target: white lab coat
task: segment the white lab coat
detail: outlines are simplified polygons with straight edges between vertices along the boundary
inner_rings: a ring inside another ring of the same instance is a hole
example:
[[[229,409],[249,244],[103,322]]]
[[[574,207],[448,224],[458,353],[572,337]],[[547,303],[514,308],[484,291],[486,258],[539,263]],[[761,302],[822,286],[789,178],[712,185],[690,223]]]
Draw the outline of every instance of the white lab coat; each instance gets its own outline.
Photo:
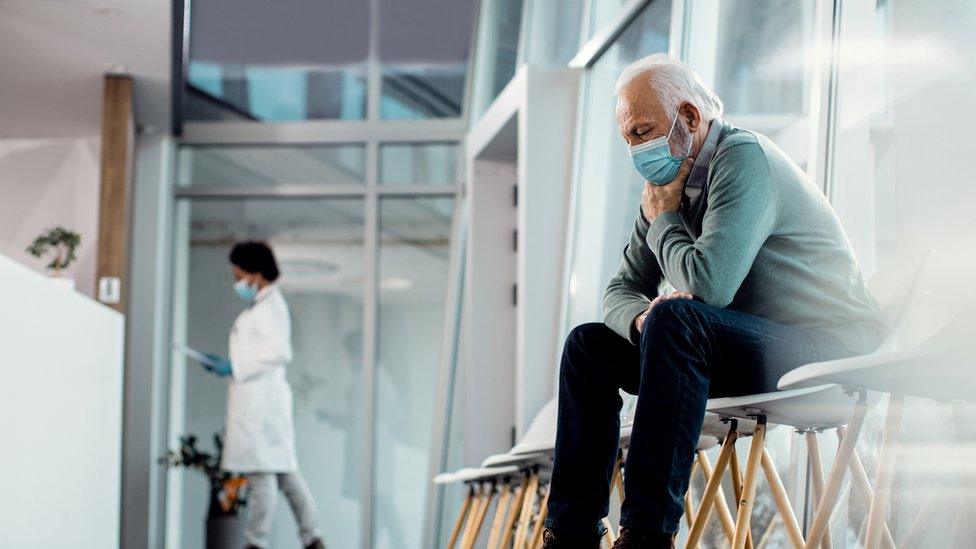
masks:
[[[228,391],[225,443],[221,466],[224,470],[243,473],[254,472],[292,472],[297,470],[292,413],[292,393],[285,376],[285,366],[292,360],[291,329],[288,306],[276,285],[269,285],[258,293],[254,302],[238,316],[231,331],[229,342],[229,353],[232,366],[232,377]]]

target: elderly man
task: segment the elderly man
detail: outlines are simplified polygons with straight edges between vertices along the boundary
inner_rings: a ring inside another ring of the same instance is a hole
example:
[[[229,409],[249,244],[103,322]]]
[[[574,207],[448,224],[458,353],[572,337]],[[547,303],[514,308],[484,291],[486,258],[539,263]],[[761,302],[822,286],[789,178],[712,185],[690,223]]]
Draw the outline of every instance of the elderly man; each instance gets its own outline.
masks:
[[[707,398],[773,391],[780,376],[799,365],[871,352],[879,343],[882,330],[881,313],[867,289],[843,227],[822,193],[769,138],[722,121],[722,102],[689,68],[665,55],[651,55],[626,68],[617,83],[617,120],[637,170],[646,181],[635,227],[617,273],[606,288],[603,322],[575,327],[565,343],[560,372],[558,430],[544,542],[546,548],[598,548],[601,518],[608,513],[609,483],[618,445],[620,389],[638,396],[626,471],[620,533],[615,549],[673,547]]]

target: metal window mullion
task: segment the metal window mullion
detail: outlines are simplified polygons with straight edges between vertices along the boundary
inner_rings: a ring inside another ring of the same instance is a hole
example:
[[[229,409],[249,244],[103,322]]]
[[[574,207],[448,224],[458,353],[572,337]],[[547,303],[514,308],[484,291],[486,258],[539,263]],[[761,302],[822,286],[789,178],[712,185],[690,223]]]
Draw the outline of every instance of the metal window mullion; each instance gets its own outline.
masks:
[[[652,0],[631,0],[622,7],[616,17],[594,33],[593,37],[580,47],[579,51],[569,63],[569,67],[589,68],[615,43],[617,39]]]
[[[378,157],[378,142],[372,141],[367,144],[365,221],[364,234],[364,254],[363,357],[363,441],[361,461],[363,465],[361,472],[361,548],[368,549],[372,546],[373,491],[375,459],[374,420],[376,407],[375,402],[375,376],[378,345],[378,278],[379,256],[378,244],[379,238],[379,195],[377,191]]]

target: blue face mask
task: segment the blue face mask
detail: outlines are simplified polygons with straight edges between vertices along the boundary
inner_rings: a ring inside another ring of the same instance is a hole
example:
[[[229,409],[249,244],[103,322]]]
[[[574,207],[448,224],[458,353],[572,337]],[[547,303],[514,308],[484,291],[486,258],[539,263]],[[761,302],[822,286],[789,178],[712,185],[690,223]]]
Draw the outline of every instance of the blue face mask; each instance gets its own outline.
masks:
[[[236,282],[233,287],[239,298],[248,303],[253,302],[258,292],[257,285],[248,283],[245,279],[242,278]]]
[[[659,137],[648,142],[628,148],[635,168],[644,179],[656,185],[664,185],[670,183],[676,176],[682,162],[687,156],[680,158],[674,157],[671,153],[669,141],[677,121],[677,111],[667,136]]]

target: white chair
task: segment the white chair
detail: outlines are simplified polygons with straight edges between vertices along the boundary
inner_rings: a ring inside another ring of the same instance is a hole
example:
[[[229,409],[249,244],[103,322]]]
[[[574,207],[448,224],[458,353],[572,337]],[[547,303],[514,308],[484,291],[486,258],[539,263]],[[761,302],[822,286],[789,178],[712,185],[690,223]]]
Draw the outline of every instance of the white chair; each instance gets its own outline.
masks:
[[[452,473],[443,473],[436,476],[434,482],[441,485],[462,482],[467,485],[467,492],[452,529],[447,548],[453,549],[460,539],[460,549],[472,549],[476,543],[489,509],[497,495],[498,501],[489,540],[489,547],[493,546],[492,536],[501,529],[494,526],[503,522],[511,507],[515,507],[511,503],[517,489],[513,488],[511,481],[520,474],[520,468],[513,466],[488,468],[465,468]]]
[[[852,391],[835,384],[820,384],[785,391],[710,400],[706,409],[725,417],[757,419],[758,423],[747,462],[732,544],[732,549],[743,549],[749,533],[756,486],[760,467],[767,478],[790,542],[794,547],[811,549],[824,545],[830,547],[829,519],[838,499],[845,473],[850,467],[856,488],[864,498],[871,498],[871,488],[854,446],[867,411],[877,402],[879,394],[862,390]],[[770,455],[763,445],[767,422],[788,425],[805,435],[811,467],[814,497],[818,501],[812,525],[804,539]],[[901,337],[901,321],[915,296],[915,290],[928,262],[928,256],[923,260],[883,270],[871,280],[872,291],[885,313],[887,328],[885,348]],[[828,479],[824,479],[819,449],[818,433],[828,429],[835,429],[841,439]],[[888,548],[894,546],[890,532],[882,522],[878,527],[878,535]],[[695,547],[699,539],[690,537],[688,547]]]
[[[905,395],[945,401],[958,400],[976,400],[976,372],[971,365],[976,348],[976,333],[972,313],[976,312],[976,266],[969,262],[949,263],[930,258],[915,282],[890,335],[877,352],[864,356],[807,365],[792,371],[782,377],[777,385],[781,388],[802,387],[817,383],[836,383],[850,390],[869,390],[890,393],[873,494],[864,535],[866,548],[873,549],[888,541],[883,525],[889,502],[895,462],[895,441],[898,435]],[[811,538],[824,527],[816,521],[810,533]],[[852,446],[856,441],[857,432],[853,431],[848,437]]]

